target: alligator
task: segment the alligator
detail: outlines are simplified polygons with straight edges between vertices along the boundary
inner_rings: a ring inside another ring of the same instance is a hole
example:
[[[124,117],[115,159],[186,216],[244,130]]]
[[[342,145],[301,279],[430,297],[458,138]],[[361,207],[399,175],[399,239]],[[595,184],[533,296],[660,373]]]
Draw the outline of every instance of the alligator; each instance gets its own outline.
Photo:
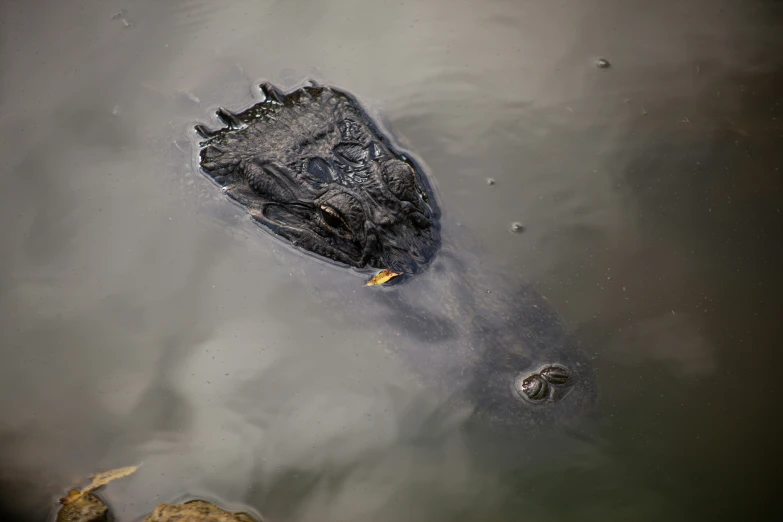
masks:
[[[449,395],[451,402],[470,407],[474,416],[493,419],[494,424],[536,426],[574,418],[591,406],[595,394],[588,359],[545,298],[529,286],[511,292],[502,277],[493,277],[482,259],[471,259],[469,249],[459,248],[456,240],[444,242],[440,208],[432,185],[421,164],[372,119],[356,97],[340,89],[311,82],[286,94],[268,82],[259,86],[264,100],[238,113],[221,107],[215,113],[223,125],[217,130],[198,124],[200,170],[267,232],[305,254],[357,271],[389,270],[398,276],[379,288],[367,291],[391,309],[385,321],[422,343],[401,343],[397,348],[426,382],[436,384]]]
[[[410,158],[398,153],[352,97],[336,89],[314,86],[304,87],[286,96],[270,85],[263,84],[266,100],[237,115],[221,107],[217,114],[229,127],[214,132],[199,124],[197,131],[208,140],[201,152],[201,167],[220,185],[228,196],[247,208],[254,219],[277,235],[306,251],[358,268],[371,267],[414,273],[424,268],[439,246],[438,214],[429,185],[418,167]]]

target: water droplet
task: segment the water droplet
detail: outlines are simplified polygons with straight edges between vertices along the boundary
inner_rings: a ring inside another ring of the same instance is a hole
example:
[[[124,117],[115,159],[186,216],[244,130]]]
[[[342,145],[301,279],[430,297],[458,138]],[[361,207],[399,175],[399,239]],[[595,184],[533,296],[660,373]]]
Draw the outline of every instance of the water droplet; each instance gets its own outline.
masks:
[[[604,58],[599,58],[595,63],[596,67],[604,69],[609,68],[611,65],[609,61]]]
[[[490,177],[486,179],[486,183],[488,186],[492,186],[495,185],[496,182],[495,179]]]
[[[523,224],[519,222],[515,222],[510,225],[510,231],[518,234],[524,232],[525,229]]]

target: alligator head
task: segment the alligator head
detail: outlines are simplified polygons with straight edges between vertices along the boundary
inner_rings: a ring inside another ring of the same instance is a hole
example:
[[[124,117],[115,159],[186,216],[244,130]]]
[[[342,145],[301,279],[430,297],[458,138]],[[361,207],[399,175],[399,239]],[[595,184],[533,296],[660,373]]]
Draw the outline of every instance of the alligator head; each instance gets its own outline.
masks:
[[[268,84],[262,84],[265,100],[236,115],[221,107],[216,113],[227,126],[214,132],[199,124],[195,129],[203,138],[200,160],[202,169],[223,187],[223,192],[246,208],[254,219],[268,230],[299,248],[312,254],[358,268],[389,269],[399,273],[416,274],[426,267],[440,245],[439,214],[431,189],[419,166],[409,157],[397,151],[352,96],[333,88],[312,85],[284,94]]]

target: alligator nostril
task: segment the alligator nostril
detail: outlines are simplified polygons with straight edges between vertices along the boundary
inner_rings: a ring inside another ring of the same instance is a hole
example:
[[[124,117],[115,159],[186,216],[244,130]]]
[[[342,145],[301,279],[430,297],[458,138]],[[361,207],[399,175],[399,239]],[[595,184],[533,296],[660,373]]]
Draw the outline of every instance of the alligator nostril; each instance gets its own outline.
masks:
[[[549,384],[540,375],[534,374],[521,381],[518,385],[518,393],[527,399],[535,402],[539,402],[547,398],[549,394]]]
[[[557,386],[566,384],[570,378],[568,370],[560,366],[551,366],[542,370],[540,374],[548,383]]]
[[[532,402],[555,401],[559,398],[562,398],[567,391],[562,388],[569,388],[572,379],[569,370],[559,365],[549,365],[537,372],[530,374],[523,378],[524,374],[517,377],[514,383],[514,388],[517,394],[522,398]]]

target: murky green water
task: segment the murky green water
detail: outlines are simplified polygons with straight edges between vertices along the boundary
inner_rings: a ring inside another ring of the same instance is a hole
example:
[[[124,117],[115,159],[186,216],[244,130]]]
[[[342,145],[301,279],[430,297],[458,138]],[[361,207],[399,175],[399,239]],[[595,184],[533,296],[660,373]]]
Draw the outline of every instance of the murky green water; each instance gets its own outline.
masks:
[[[779,461],[777,446],[781,317],[781,180],[783,131],[782,10],[775,1],[428,1],[424,2],[328,1],[15,2],[0,2],[0,134],[2,141],[0,324],[0,498],[11,519],[45,520],[62,490],[97,471],[143,462],[140,472],[105,489],[104,496],[121,522],[137,520],[159,503],[199,495],[233,507],[249,506],[280,521],[493,520],[581,521],[746,520],[767,510]],[[340,86],[382,113],[401,141],[424,161],[438,189],[445,227],[478,239],[482,249],[470,255],[499,267],[510,284],[530,282],[552,302],[592,358],[600,397],[594,413],[572,426],[540,433],[495,434],[467,428],[460,418],[439,415],[440,399],[387,350],[382,327],[350,321],[352,300],[336,305],[317,289],[356,285],[356,277],[293,255],[252,226],[194,169],[189,132],[195,122],[208,122],[218,104],[237,109],[253,103],[253,89],[262,79],[290,89],[309,78]],[[523,223],[523,234],[509,232],[512,222]],[[602,56],[612,67],[595,67]]]

